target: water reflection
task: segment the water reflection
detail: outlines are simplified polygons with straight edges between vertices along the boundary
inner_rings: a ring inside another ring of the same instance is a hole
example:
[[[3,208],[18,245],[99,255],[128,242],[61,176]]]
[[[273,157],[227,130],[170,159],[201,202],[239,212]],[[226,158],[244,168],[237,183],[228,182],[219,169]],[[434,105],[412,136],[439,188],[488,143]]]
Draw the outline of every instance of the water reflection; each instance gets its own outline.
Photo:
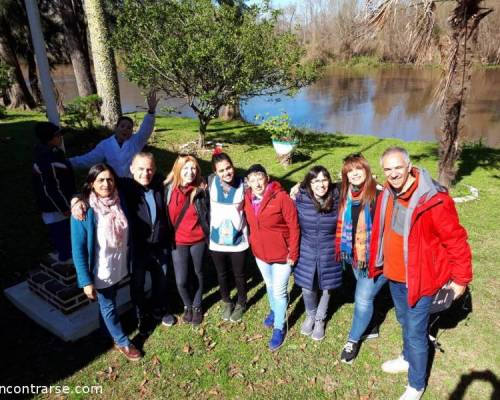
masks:
[[[255,114],[266,115],[276,115],[284,111],[288,113],[294,125],[324,132],[337,132],[414,140],[436,141],[441,123],[439,112],[433,105],[433,96],[440,77],[440,71],[436,69],[396,67],[384,69],[364,71],[354,71],[343,69],[331,69],[319,82],[298,92],[294,97],[280,96],[269,96],[250,99],[242,107],[243,116],[249,121],[254,121]],[[500,85],[500,70],[482,70],[473,72],[471,91],[463,123],[464,133],[468,140],[478,141],[481,137],[484,144],[494,147],[500,147]],[[123,112],[128,112],[144,109],[144,100],[137,87],[122,76],[119,79]],[[54,78],[57,86],[66,102],[77,95],[76,86],[70,67],[57,68]],[[196,117],[189,107],[181,100],[169,99],[166,104],[177,107],[181,116]]]

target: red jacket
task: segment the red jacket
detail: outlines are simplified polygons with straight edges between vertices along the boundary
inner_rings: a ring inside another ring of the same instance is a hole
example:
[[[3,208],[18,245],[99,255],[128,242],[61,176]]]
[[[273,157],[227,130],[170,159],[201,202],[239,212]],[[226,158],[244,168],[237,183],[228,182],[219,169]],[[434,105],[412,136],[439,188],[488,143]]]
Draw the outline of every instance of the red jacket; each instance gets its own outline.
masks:
[[[460,285],[466,286],[472,279],[471,251],[467,241],[467,232],[460,224],[454,202],[445,189],[431,179],[427,171],[420,169],[418,186],[410,201],[404,231],[404,254],[406,273],[406,283],[408,290],[408,302],[411,307],[423,296],[429,296],[434,294],[450,280]],[[374,220],[370,250],[369,277],[372,278],[382,273],[383,261],[383,231],[387,201],[391,201],[392,192],[387,185],[378,199]]]
[[[297,211],[294,203],[279,183],[273,180],[265,193],[256,216],[252,204],[252,200],[251,189],[247,189],[245,196],[245,202],[244,209],[249,228],[249,240],[254,256],[268,263],[284,263],[290,258],[294,263],[298,260],[299,249],[300,229],[298,223]]]

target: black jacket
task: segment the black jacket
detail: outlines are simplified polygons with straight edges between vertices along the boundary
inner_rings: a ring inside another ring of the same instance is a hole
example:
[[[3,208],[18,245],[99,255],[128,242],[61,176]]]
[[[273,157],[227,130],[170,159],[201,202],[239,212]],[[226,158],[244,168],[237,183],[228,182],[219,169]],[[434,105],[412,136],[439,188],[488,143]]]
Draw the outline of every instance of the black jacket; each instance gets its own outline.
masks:
[[[125,199],[124,209],[126,213],[130,227],[130,234],[132,250],[133,254],[147,252],[152,246],[159,249],[168,248],[167,237],[167,222],[165,208],[163,178],[160,174],[155,174],[149,187],[153,192],[156,205],[156,221],[152,225],[149,207],[145,195],[146,189],[132,178],[124,177],[119,179],[118,187],[122,199]]]
[[[62,213],[70,210],[70,202],[71,198],[75,193],[75,188],[74,173],[71,164],[66,158],[63,151],[56,147],[52,147],[42,144],[38,144],[35,148],[34,161],[32,169],[32,177],[35,197],[39,207],[42,212],[54,212],[58,211]]]

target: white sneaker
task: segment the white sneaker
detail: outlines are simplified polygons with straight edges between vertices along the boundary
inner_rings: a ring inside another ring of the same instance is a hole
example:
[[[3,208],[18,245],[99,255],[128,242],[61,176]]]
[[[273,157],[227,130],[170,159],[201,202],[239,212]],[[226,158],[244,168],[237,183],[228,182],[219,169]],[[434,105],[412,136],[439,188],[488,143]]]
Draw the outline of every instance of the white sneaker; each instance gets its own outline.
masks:
[[[407,385],[406,390],[403,394],[399,399],[400,400],[417,400],[421,399],[425,389],[417,390]]]
[[[409,363],[405,360],[404,359],[402,355],[401,354],[398,358],[384,362],[382,365],[382,370],[387,373],[391,373],[393,374],[407,372],[409,368]]]

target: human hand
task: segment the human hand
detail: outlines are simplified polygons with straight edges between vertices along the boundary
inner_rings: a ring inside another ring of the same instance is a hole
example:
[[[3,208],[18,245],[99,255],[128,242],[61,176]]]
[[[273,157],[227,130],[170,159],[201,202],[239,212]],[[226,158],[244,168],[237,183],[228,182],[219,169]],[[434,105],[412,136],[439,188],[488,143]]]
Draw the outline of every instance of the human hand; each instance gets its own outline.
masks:
[[[448,286],[448,287],[452,289],[454,293],[454,300],[455,300],[462,296],[464,293],[466,289],[466,286],[463,286],[456,283],[452,281]]]
[[[146,101],[148,106],[148,113],[155,113],[157,105],[160,99],[157,95],[157,89],[153,89],[148,92],[148,93],[146,97]]]
[[[295,200],[297,195],[299,191],[300,185],[300,183],[296,183],[290,190],[290,192],[289,196],[294,200]]]
[[[93,284],[89,284],[83,288],[83,290],[88,299],[92,300],[96,300],[97,296],[97,294],[95,288]]]
[[[84,201],[76,197],[73,197],[71,201],[71,214],[76,220],[83,221],[85,220],[86,216],[87,207]]]
[[[291,267],[293,267],[295,263],[294,261],[289,258],[287,258],[287,264]]]

